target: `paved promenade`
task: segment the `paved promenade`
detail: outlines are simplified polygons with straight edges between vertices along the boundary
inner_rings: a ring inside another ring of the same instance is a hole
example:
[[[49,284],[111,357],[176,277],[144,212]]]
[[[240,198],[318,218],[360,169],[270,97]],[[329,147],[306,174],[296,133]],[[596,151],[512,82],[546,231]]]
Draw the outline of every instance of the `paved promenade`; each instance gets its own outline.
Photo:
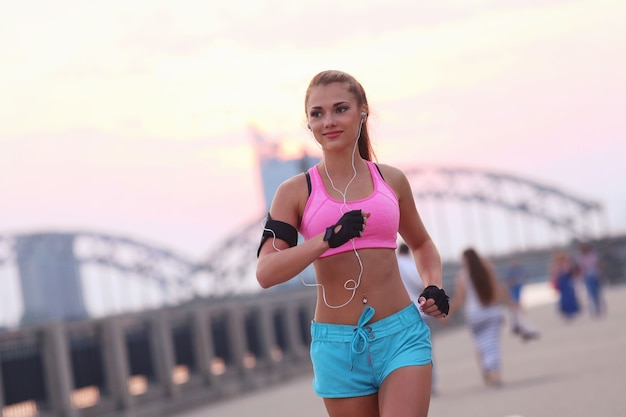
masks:
[[[465,327],[447,329],[434,335],[435,368],[439,392],[431,401],[429,417],[626,417],[626,286],[610,288],[606,295],[610,313],[603,319],[592,319],[585,312],[573,322],[565,323],[557,316],[553,302],[546,291],[538,291],[534,305],[527,313],[542,330],[542,337],[538,340],[524,343],[506,331],[503,338],[503,368],[504,386],[496,389],[483,386],[475,359],[471,339]],[[234,399],[177,415],[177,417],[322,417],[326,416],[322,401],[313,394],[310,375],[286,382],[284,386],[275,386]]]

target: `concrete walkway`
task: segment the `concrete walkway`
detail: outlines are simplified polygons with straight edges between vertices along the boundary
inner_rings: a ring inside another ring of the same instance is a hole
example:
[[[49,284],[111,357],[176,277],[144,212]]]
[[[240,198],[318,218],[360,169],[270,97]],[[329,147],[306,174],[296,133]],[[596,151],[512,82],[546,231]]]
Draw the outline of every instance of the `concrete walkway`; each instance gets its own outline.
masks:
[[[592,319],[585,312],[571,323],[566,323],[556,314],[555,305],[549,298],[528,310],[528,315],[542,329],[542,338],[524,343],[506,331],[503,337],[503,371],[505,383],[501,388],[488,388],[483,385],[475,359],[471,338],[465,327],[449,329],[436,334],[433,342],[438,394],[432,398],[429,417],[626,417],[626,286],[610,288],[606,295],[610,313],[603,319]],[[245,416],[266,417],[322,417],[326,415],[321,399],[315,396],[311,387],[311,376],[307,375],[264,390],[181,414],[176,417],[241,417]]]

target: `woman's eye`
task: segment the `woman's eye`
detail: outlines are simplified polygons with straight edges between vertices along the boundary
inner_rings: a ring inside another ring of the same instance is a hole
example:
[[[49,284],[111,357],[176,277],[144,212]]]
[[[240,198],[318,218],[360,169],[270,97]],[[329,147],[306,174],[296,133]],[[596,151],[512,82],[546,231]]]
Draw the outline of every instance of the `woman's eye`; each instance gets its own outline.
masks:
[[[342,113],[348,110],[348,108],[346,107],[338,107],[337,109],[337,113]]]
[[[319,118],[321,116],[321,112],[311,112],[310,116],[314,118]]]

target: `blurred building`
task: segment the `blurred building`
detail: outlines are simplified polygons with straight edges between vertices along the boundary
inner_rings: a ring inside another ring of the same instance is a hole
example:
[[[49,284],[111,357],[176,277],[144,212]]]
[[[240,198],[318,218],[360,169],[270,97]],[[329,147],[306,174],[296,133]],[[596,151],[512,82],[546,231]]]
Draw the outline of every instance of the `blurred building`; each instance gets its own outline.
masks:
[[[263,193],[266,209],[268,212],[276,190],[281,183],[287,179],[299,173],[304,172],[319,162],[321,157],[311,155],[303,148],[299,155],[286,155],[282,149],[280,143],[269,139],[256,129],[252,128],[253,138],[262,180]]]

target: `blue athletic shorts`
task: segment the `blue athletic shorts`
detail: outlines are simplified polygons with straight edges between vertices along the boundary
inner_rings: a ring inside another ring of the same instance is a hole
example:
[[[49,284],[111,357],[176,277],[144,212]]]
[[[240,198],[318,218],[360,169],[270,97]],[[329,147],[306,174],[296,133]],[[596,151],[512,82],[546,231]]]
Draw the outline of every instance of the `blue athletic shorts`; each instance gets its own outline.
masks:
[[[371,305],[365,308],[356,326],[319,323],[313,321],[311,327],[312,342],[310,348],[310,353],[314,371],[313,388],[318,396],[326,398],[338,398],[364,396],[378,392],[381,383],[391,372],[401,367],[426,365],[432,363],[432,350],[429,327],[425,324],[416,306],[412,303],[407,307],[392,315],[368,325],[375,312]]]

